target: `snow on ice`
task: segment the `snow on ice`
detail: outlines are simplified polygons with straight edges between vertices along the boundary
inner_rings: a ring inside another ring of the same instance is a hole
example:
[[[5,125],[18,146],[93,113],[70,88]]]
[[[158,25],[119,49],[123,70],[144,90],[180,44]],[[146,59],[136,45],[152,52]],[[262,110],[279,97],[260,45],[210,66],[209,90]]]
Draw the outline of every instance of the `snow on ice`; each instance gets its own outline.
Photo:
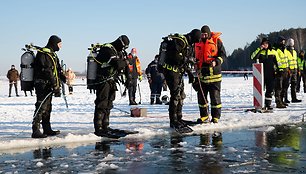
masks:
[[[77,79],[73,95],[67,95],[67,99],[69,106],[68,110],[65,106],[63,98],[53,98],[51,118],[51,125],[53,129],[62,131],[59,136],[51,137],[44,139],[31,139],[31,125],[36,97],[25,97],[18,84],[20,97],[15,97],[13,89],[13,97],[8,97],[8,81],[4,76],[0,78],[0,115],[1,119],[0,124],[0,154],[3,152],[7,153],[14,149],[20,149],[20,151],[26,151],[35,147],[66,144],[65,145],[69,147],[76,147],[86,143],[100,141],[101,137],[94,136],[93,119],[95,94],[90,94],[86,86],[86,80]],[[245,112],[245,109],[252,109],[253,97],[252,77],[244,81],[242,77],[224,77],[222,83],[221,99],[222,101],[222,115],[218,124],[212,124],[198,125],[191,128],[198,134],[210,132],[236,129],[264,127],[265,131],[269,131],[273,130],[273,125],[286,124],[294,124],[302,122],[305,111],[305,93],[298,93],[298,98],[304,100],[300,103],[291,103],[287,109],[274,109],[274,113],[259,113]],[[136,107],[128,105],[128,97],[124,97],[119,93],[125,90],[123,86],[119,87],[114,103],[114,107],[111,111],[110,122],[110,127],[121,129],[136,130],[140,132],[139,134],[129,135],[124,138],[134,138],[145,139],[154,136],[160,136],[174,132],[169,128],[168,105],[149,105],[150,92],[147,80],[144,79],[140,84],[141,96],[141,105],[136,106],[142,108],[147,108],[147,117],[142,117],[136,118],[129,115],[131,107]],[[196,94],[186,78],[185,85],[186,98],[184,101],[183,114],[183,118],[187,120],[196,120],[199,116]],[[162,91],[162,95],[169,95],[169,91]],[[137,90],[136,102],[140,100],[139,94]],[[112,168],[116,168],[116,166],[108,166]],[[186,144],[181,145],[186,147]]]

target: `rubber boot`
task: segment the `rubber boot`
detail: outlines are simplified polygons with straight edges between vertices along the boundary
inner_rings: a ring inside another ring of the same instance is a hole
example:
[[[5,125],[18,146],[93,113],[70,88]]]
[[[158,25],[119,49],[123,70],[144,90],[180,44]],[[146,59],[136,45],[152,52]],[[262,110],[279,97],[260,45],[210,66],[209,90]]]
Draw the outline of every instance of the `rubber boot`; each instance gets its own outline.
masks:
[[[153,105],[154,103],[154,98],[150,98],[150,104]]]
[[[263,109],[269,110],[273,110],[273,108],[271,106],[272,101],[270,100],[265,100],[265,108]]]
[[[177,119],[177,115],[173,113],[169,113],[170,125],[171,128],[175,128],[179,127],[179,123]]]
[[[104,134],[103,130],[104,131],[103,129],[102,122],[104,115],[103,113],[95,113],[93,123],[94,121],[94,127],[95,131],[94,134],[98,136],[102,136]]]
[[[51,127],[50,122],[47,124],[43,124],[43,134],[47,135],[48,136],[54,136],[60,134],[60,131],[58,130],[55,131],[51,129]]]
[[[291,86],[291,93],[292,103],[297,103],[303,101],[298,99],[297,99],[295,87],[295,86],[294,84],[292,88]]]
[[[286,91],[284,95],[284,100],[281,100],[284,105],[288,106],[288,104],[286,104],[291,102],[288,100],[288,95]]]
[[[60,131],[58,130],[54,131],[54,129],[53,131],[51,127],[50,120],[51,106],[49,106],[46,112],[45,110],[43,113],[42,122],[43,134],[46,134],[48,136],[54,136],[60,134]]]
[[[275,96],[276,109],[277,108],[286,108],[286,105],[283,103],[288,102],[290,103],[290,102],[285,100],[287,100],[287,92],[276,91]]]
[[[276,104],[276,108],[286,108],[286,104],[285,106],[282,102],[277,102]]]
[[[108,130],[109,126],[109,122],[110,110],[107,109],[103,112],[105,113],[102,121],[102,127],[104,130]]]
[[[31,137],[34,138],[45,138],[48,136],[46,135],[42,133],[41,134],[40,127],[40,123],[33,122],[32,125],[32,133]]]
[[[130,102],[129,105],[137,105],[136,100],[135,102],[135,98],[131,97],[133,98],[130,98]]]
[[[218,123],[219,120],[221,116],[221,108],[212,108],[211,111],[211,115],[212,117],[211,122],[214,123]]]

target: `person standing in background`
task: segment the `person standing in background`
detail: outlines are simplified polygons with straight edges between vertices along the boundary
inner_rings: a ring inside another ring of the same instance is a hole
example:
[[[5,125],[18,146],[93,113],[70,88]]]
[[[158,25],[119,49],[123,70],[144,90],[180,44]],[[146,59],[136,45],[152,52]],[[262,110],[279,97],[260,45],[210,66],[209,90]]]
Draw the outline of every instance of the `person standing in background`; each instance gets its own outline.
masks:
[[[297,53],[294,49],[294,40],[291,38],[290,37],[287,41],[287,50],[289,51],[288,56],[288,62],[289,68],[288,75],[286,81],[286,86],[284,86],[284,96],[285,102],[289,102],[288,97],[288,90],[290,84],[291,92],[291,102],[294,103],[301,102],[301,100],[297,99],[296,93],[297,75],[297,66],[298,68],[297,61]]]
[[[302,79],[303,82],[303,92],[306,93],[306,68],[304,52],[302,49],[300,52],[297,60],[298,64],[297,82],[296,91],[299,92],[300,92],[300,83]]]
[[[75,78],[76,77],[74,72],[73,72],[71,68],[68,68],[68,69],[65,74],[66,76],[67,82],[69,93],[70,94],[74,93],[73,92],[73,85]]]
[[[159,55],[156,55],[154,60],[150,63],[146,69],[145,73],[146,73],[150,88],[151,92],[150,99],[150,103],[151,105],[154,104],[155,98],[156,100],[155,104],[162,104],[162,102],[160,99],[162,89],[163,85],[165,79],[163,73],[159,72],[157,66]]]
[[[7,77],[9,80],[9,97],[11,97],[11,92],[13,84],[15,88],[15,92],[17,97],[19,96],[18,93],[17,82],[19,79],[19,74],[18,70],[15,69],[15,65],[11,65],[11,69],[7,72]]]
[[[131,78],[131,82],[130,82],[128,87],[129,103],[131,105],[137,105],[136,101],[135,100],[135,96],[137,88],[137,80],[138,78],[141,83],[142,79],[142,74],[140,62],[139,57],[138,59],[136,48],[132,48],[131,53],[129,53],[128,58],[128,62],[129,71]]]
[[[276,108],[285,108],[287,107],[289,102],[288,100],[284,100],[286,91],[285,92],[284,87],[288,85],[288,80],[287,82],[289,68],[288,59],[288,57],[290,53],[286,48],[285,42],[285,38],[283,36],[279,36],[278,39],[277,43],[275,43],[274,48],[278,55],[277,60],[275,76],[275,96]]]
[[[276,72],[277,68],[277,63],[278,55],[276,51],[271,47],[270,42],[265,36],[261,41],[260,45],[251,55],[251,59],[259,62],[259,63],[263,63],[264,77],[265,100],[264,102],[265,104],[264,109],[267,110],[273,110],[272,105],[271,107],[272,99],[275,87]]]

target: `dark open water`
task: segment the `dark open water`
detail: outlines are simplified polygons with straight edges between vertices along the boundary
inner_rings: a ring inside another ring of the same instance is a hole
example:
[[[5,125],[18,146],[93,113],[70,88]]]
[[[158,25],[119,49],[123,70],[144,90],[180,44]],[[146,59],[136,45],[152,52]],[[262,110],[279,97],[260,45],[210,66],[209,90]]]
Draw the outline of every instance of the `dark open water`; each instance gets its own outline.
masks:
[[[13,154],[2,154],[0,157],[0,173],[127,173],[132,174],[143,173],[147,174],[154,173],[210,173],[224,174],[233,173],[306,173],[306,125],[292,126],[284,125],[286,126],[278,126],[272,131],[268,132],[264,132],[256,130],[240,130],[189,136],[179,136],[175,134],[161,137],[161,136],[144,140],[136,139],[128,139],[116,142],[98,142],[71,148],[64,146],[40,148],[23,153]]]

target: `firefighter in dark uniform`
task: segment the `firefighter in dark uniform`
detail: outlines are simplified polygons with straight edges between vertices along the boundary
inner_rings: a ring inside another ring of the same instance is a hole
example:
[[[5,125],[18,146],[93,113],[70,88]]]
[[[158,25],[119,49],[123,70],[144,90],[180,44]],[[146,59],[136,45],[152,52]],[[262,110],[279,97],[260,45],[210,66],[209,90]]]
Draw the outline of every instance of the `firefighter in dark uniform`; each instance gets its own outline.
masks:
[[[205,24],[201,29],[201,42],[195,44],[195,54],[197,61],[197,68],[199,80],[195,84],[194,82],[194,87],[197,92],[198,101],[200,113],[200,117],[198,120],[199,123],[204,123],[209,121],[208,104],[206,99],[209,92],[211,104],[211,114],[212,118],[210,122],[217,123],[220,118],[221,114],[221,99],[220,95],[222,75],[221,74],[221,64],[223,63],[223,59],[227,56],[222,42],[220,38],[221,33],[211,32],[209,27]]]
[[[109,121],[110,111],[113,107],[113,102],[115,99],[115,94],[117,90],[116,83],[120,79],[120,75],[124,74],[128,77],[127,82],[130,82],[128,75],[128,69],[125,49],[128,48],[130,41],[126,35],[122,35],[117,39],[113,42],[102,45],[96,58],[96,62],[98,63],[96,85],[95,84],[96,93],[94,119],[93,118],[95,132],[94,133],[95,135],[105,137],[109,137],[118,138],[114,134],[114,130],[109,127]]]
[[[264,76],[265,94],[265,104],[264,109],[270,110],[274,109],[271,107],[273,92],[274,92],[275,84],[275,75],[277,64],[277,59],[278,55],[276,51],[272,48],[269,42],[268,38],[263,38],[261,42],[260,47],[255,50],[251,55],[251,59],[255,60],[255,61],[259,60],[259,63],[263,63]]]
[[[146,72],[147,77],[150,87],[151,93],[150,98],[150,102],[151,106],[155,101],[155,104],[162,104],[162,102],[160,99],[162,89],[164,81],[164,77],[163,73],[159,72],[158,67],[157,69],[159,55],[156,55],[154,60],[150,63],[146,69],[145,74]]]
[[[163,72],[165,79],[170,91],[169,115],[170,121],[170,127],[174,129],[179,132],[190,132],[193,130],[186,129],[187,125],[184,124],[182,120],[182,111],[183,101],[185,97],[183,79],[183,75],[186,70],[185,63],[187,58],[191,57],[190,53],[193,53],[192,49],[193,49],[192,45],[197,42],[199,42],[200,36],[201,35],[200,30],[194,28],[189,34],[183,35],[177,34],[168,36],[167,38],[169,41],[167,45],[165,53],[165,57],[163,57],[163,43],[161,46],[160,56],[160,60],[164,59],[163,68]]]
[[[52,136],[56,135],[60,133],[60,131],[52,131],[50,123],[50,116],[52,109],[52,93],[56,97],[61,97],[61,81],[66,82],[66,79],[64,74],[59,63],[59,60],[55,52],[60,50],[62,44],[61,40],[58,36],[52,35],[49,39],[46,47],[37,50],[37,54],[34,60],[34,84],[36,95],[37,100],[35,104],[36,110],[35,108],[34,116],[32,124],[32,138],[44,138],[48,136]],[[42,122],[43,133],[41,133],[40,128],[40,122]]]

